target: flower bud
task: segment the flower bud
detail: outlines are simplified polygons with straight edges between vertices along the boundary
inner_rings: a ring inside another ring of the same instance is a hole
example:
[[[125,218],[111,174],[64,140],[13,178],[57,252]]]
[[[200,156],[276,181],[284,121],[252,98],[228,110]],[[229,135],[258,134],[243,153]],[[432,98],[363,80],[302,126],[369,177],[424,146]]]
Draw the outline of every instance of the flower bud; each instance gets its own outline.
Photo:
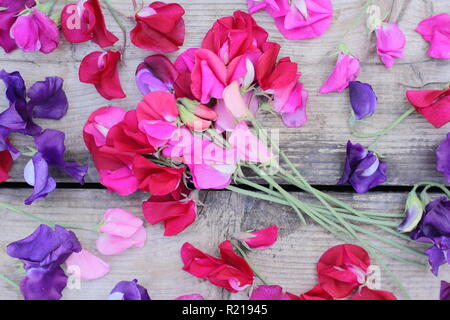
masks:
[[[424,210],[424,205],[420,199],[417,195],[415,191],[411,191],[407,198],[405,210],[405,218],[398,228],[398,232],[405,233],[413,231],[417,226],[421,220]]]
[[[196,101],[191,100],[186,98],[183,98],[178,100],[178,107],[181,119],[183,123],[191,129],[195,131],[204,131],[211,127],[213,121],[217,120],[217,115],[215,111],[204,105]]]

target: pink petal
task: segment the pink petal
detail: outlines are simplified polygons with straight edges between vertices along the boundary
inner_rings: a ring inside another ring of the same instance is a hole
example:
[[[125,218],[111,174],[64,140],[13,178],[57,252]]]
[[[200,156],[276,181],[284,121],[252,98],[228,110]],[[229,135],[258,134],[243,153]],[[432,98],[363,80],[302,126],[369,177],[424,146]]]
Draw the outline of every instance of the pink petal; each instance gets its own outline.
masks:
[[[143,225],[143,221],[131,213],[122,209],[116,208],[106,210],[104,217],[104,223],[101,227],[99,231],[103,233],[107,233],[111,235],[126,238],[130,237],[138,231]]]
[[[250,131],[245,121],[241,121],[235,129],[230,137],[229,142],[233,148],[234,147],[237,150],[240,160],[253,162],[258,163],[265,163],[271,160],[273,156],[267,146]]]
[[[204,297],[199,294],[189,294],[191,295],[187,295],[181,296],[175,299],[176,300],[205,300]]]
[[[360,64],[359,59],[350,55],[345,54],[341,53],[338,58],[336,66],[327,80],[320,90],[319,92],[322,94],[330,93],[336,91],[341,92],[345,90],[349,85],[349,81],[355,81],[359,75],[360,69]]]
[[[70,271],[75,272],[75,276],[85,280],[92,280],[101,278],[107,274],[110,270],[110,266],[105,262],[101,259],[84,249],[78,253],[73,253],[65,262]]]
[[[134,246],[134,247],[143,248],[147,239],[147,233],[145,227],[140,227],[135,234],[128,238],[124,238],[116,236],[112,236],[105,233],[100,236],[97,240],[96,244],[98,251],[104,255],[115,255],[120,253]]]
[[[396,23],[391,23],[386,26],[380,26],[376,29],[377,43],[377,52],[381,58],[382,61],[387,68],[391,68],[394,64],[396,58],[403,58],[403,51],[405,47],[406,43],[406,39],[402,31],[401,31]]]
[[[233,115],[236,119],[241,119],[246,117],[250,114],[248,107],[245,102],[240,92],[240,89],[237,81],[233,81],[231,84],[226,87],[223,91],[223,97],[225,105],[227,108]]]
[[[253,249],[258,250],[266,249],[270,247],[277,241],[278,233],[278,228],[276,225],[257,231],[249,233],[254,236],[242,239],[249,247]]]

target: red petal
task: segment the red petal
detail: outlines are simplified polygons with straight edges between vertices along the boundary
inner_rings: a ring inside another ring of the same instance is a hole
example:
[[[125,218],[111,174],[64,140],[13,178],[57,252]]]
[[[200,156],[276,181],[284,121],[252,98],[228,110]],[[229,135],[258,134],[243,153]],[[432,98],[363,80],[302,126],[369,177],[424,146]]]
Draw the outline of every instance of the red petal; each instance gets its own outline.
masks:
[[[316,285],[314,288],[307,292],[300,295],[300,300],[334,300],[333,297],[328,294],[320,285]]]
[[[375,290],[370,289],[366,287],[364,287],[356,293],[351,299],[352,300],[397,300],[397,299],[391,292]]]
[[[414,106],[416,110],[424,116],[429,122],[437,128],[441,127],[449,122],[450,122],[450,89],[442,91],[436,90],[415,91],[411,90],[406,92],[407,97],[410,103]]]
[[[1,152],[0,153],[0,183],[6,181],[10,176],[9,177],[9,172],[12,168],[13,164],[13,160],[10,152],[6,150]]]

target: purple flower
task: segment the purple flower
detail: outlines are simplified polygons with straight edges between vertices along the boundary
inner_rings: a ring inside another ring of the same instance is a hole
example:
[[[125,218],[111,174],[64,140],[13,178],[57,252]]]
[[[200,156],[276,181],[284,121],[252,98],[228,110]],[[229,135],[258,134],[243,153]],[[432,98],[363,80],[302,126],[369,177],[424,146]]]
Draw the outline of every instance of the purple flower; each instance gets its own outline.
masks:
[[[64,80],[58,77],[47,77],[45,81],[36,82],[28,91],[27,95],[30,99],[30,107],[33,111],[33,116],[36,118],[53,119],[58,120],[65,116],[68,109],[68,101],[65,93],[63,89],[63,84]]]
[[[437,276],[440,266],[446,263],[450,263],[450,201],[445,197],[441,197],[431,202],[426,206],[424,215],[417,228],[411,234],[412,239],[419,242],[433,243],[433,246],[424,252],[429,256],[429,263],[432,268],[433,274]]]
[[[361,120],[370,116],[376,111],[377,105],[377,97],[371,85],[357,81],[353,81],[349,83],[349,93],[351,104],[357,120]]]
[[[61,267],[57,267],[57,268],[49,270],[46,269],[36,268],[29,269],[24,279],[20,283],[20,289],[25,300],[59,300],[62,296],[62,292],[66,286],[68,278]]]
[[[15,242],[8,245],[7,250],[8,255],[14,258],[20,259],[24,264],[26,275],[20,284],[21,292],[26,300],[56,300],[61,298],[61,293],[67,283],[67,277],[64,272],[60,267],[72,253],[81,251],[81,245],[73,232],[67,230],[61,226],[57,226],[53,229],[46,225],[40,225],[31,235],[21,240]]]
[[[0,152],[5,151],[5,150],[10,151],[11,154],[14,160],[16,159],[20,156],[20,152],[9,142],[8,137],[10,133],[10,131],[9,130],[5,128],[0,126]]]
[[[450,133],[448,133],[447,137],[440,144],[436,151],[437,167],[438,171],[443,173],[449,183],[450,181]]]
[[[0,70],[0,78],[4,83],[6,87],[6,96],[9,102],[9,108],[0,114],[0,126],[5,128],[12,132],[16,132],[33,136],[38,134],[43,130],[32,121],[32,106],[27,103],[26,98],[26,89],[24,81],[19,72],[8,73],[4,70]]]
[[[441,281],[440,299],[441,300],[450,300],[450,283],[449,283],[445,281]]]
[[[386,173],[387,167],[386,163],[380,161],[376,154],[365,149],[362,145],[358,144],[353,145],[350,141],[348,141],[347,148],[347,157],[342,178],[339,180],[338,184],[343,184],[350,183],[358,193],[365,193],[369,190],[383,183],[387,180]]]
[[[31,235],[21,240],[9,244],[7,248],[7,252],[9,256],[22,260],[24,264],[24,268],[27,270],[32,268],[51,269],[58,267],[67,260],[67,259],[72,253],[81,251],[81,246],[74,233],[58,225],[53,229],[47,225],[40,225]]]
[[[154,55],[146,58],[138,67],[136,73],[136,83],[139,90],[144,96],[153,91],[163,91],[172,92],[174,91],[173,86],[178,74],[175,68],[169,59],[162,55]]]
[[[151,300],[146,289],[138,284],[137,280],[130,281],[132,282],[126,281],[122,281],[117,284],[113,289],[109,295],[108,300]]]
[[[4,49],[7,54],[17,48],[15,41],[10,36],[10,31],[11,27],[17,19],[17,15],[27,7],[30,8],[36,5],[34,0],[0,0],[0,7],[7,9],[0,12],[0,46]]]
[[[54,167],[67,174],[76,180],[81,184],[84,184],[84,176],[87,174],[88,166],[82,166],[75,162],[65,162],[64,155],[66,149],[64,144],[65,134],[61,131],[46,129],[39,136],[35,137],[35,143],[37,148],[37,152],[26,166],[24,171],[24,175],[26,182],[34,187],[34,192],[29,198],[25,200],[25,204],[29,205],[38,199],[46,196],[55,189],[56,185],[55,180],[49,174],[49,167]]]

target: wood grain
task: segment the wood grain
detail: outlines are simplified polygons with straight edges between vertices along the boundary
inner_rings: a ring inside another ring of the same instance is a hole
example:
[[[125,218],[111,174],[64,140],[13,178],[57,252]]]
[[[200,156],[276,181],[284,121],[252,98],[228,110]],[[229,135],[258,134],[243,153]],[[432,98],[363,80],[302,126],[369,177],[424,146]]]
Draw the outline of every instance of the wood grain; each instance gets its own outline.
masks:
[[[263,117],[266,127],[280,130],[280,143],[310,182],[315,184],[332,185],[338,180],[342,170],[347,140],[368,144],[372,141],[351,138],[347,124],[350,111],[347,93],[323,95],[318,94],[318,90],[335,64],[335,58],[329,55],[344,36],[345,30],[361,9],[363,1],[345,0],[334,0],[335,18],[331,28],[325,35],[317,39],[298,41],[284,40],[276,29],[271,17],[263,12],[254,15],[258,23],[269,31],[271,40],[282,44],[282,55],[289,55],[298,64],[303,75],[302,80],[310,93],[308,108],[310,121],[305,127],[297,129],[285,129],[279,120],[271,116]],[[409,107],[404,95],[405,89],[426,88],[440,88],[450,81],[450,62],[431,59],[426,55],[428,45],[414,30],[419,21],[433,14],[449,12],[448,0],[382,0],[377,2],[387,13],[392,6],[391,21],[396,21],[405,33],[408,40],[404,59],[399,60],[392,70],[387,70],[380,62],[374,47],[374,38],[369,40],[363,21],[344,38],[348,45],[361,59],[362,65],[360,80],[371,83],[378,95],[379,105],[377,113],[362,126],[364,131],[371,132],[381,129],[400,115]],[[121,80],[128,98],[110,102],[103,99],[92,86],[78,82],[78,66],[83,57],[99,48],[90,43],[74,45],[63,40],[59,49],[50,55],[18,52],[0,55],[0,67],[10,71],[19,70],[25,77],[28,85],[51,75],[62,76],[65,80],[65,87],[70,103],[69,114],[62,121],[39,121],[45,127],[63,130],[67,137],[67,159],[90,164],[91,168],[87,178],[87,182],[98,182],[98,177],[82,140],[82,127],[91,112],[104,105],[117,105],[131,110],[142,99],[134,84],[134,75],[137,65],[148,55],[153,54],[128,44],[124,62],[120,69]],[[443,181],[442,175],[435,170],[434,150],[448,131],[448,126],[438,130],[433,127],[418,114],[414,114],[389,135],[379,141],[378,150],[389,164],[389,179],[386,185],[409,185],[420,180]],[[204,35],[217,18],[231,14],[238,9],[245,10],[245,0],[214,1],[204,0],[178,1],[185,7],[187,31],[185,48],[198,47]],[[23,157],[16,162],[10,181],[23,181],[23,168],[28,159]],[[112,4],[125,15],[132,15],[130,1],[111,0]],[[13,141],[22,150],[33,143],[29,138],[14,135]],[[121,31],[106,12],[109,27],[116,35],[121,36]],[[60,182],[71,181],[66,177],[55,174]],[[128,30],[134,26],[131,21],[126,23]],[[6,105],[5,100],[0,100],[0,105]]]
[[[249,258],[258,270],[272,284],[278,284],[293,293],[299,294],[311,288],[316,282],[315,264],[322,253],[331,246],[341,243],[321,228],[309,222],[307,226],[301,225],[293,212],[285,207],[249,198],[229,192],[202,192],[201,197],[205,207],[194,224],[177,237],[163,237],[163,226],[147,226],[148,240],[144,249],[131,249],[117,256],[103,257],[111,266],[111,272],[104,278],[93,281],[82,281],[81,290],[65,290],[64,295],[65,299],[105,299],[109,292],[118,281],[136,279],[149,290],[151,297],[155,299],[173,299],[183,294],[196,293],[204,295],[208,299],[246,299],[246,293],[231,294],[204,281],[199,280],[183,271],[179,251],[184,242],[189,242],[205,252],[217,255],[217,245],[237,232],[266,227],[276,223],[280,229],[279,241],[271,248],[250,253]],[[124,198],[98,190],[78,190],[58,190],[44,200],[23,209],[38,216],[55,222],[90,227],[97,225],[106,209],[113,207],[120,207],[141,216],[140,202],[145,199],[145,195],[139,194]],[[15,273],[16,261],[5,255],[5,248],[8,243],[23,238],[32,232],[39,224],[0,208],[1,221],[0,230],[2,235],[0,239],[0,272],[10,276],[17,281],[22,277]],[[439,281],[427,270],[408,265],[391,259],[387,259],[389,267],[398,277],[414,299],[437,299],[439,292]],[[349,202],[359,209],[377,211],[400,212],[406,195],[397,193],[380,193],[376,192],[366,195],[353,196],[346,194],[335,194],[338,198]],[[0,195],[0,200],[20,207],[29,190],[23,189],[15,190],[3,189]],[[76,231],[83,246],[96,254],[95,244],[96,234],[92,232]],[[0,282],[0,299],[19,299],[19,295],[15,290],[4,283]],[[382,289],[391,290],[400,297],[400,291],[392,283],[391,279],[382,271]],[[450,272],[443,267],[439,277],[449,280]],[[419,249],[425,247],[406,240],[404,243]],[[393,253],[401,255],[398,250],[392,249]],[[385,244],[380,244],[382,248],[387,248]]]

